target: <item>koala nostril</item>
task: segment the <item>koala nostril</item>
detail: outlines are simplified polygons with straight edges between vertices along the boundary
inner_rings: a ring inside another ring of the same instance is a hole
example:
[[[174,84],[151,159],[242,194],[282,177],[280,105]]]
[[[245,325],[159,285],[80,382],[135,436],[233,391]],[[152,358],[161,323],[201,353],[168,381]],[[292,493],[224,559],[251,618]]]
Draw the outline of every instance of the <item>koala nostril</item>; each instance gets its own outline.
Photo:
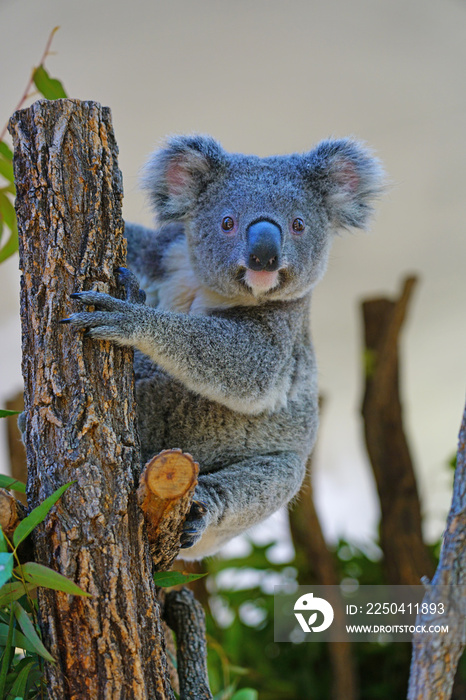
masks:
[[[249,248],[248,263],[249,268],[254,271],[272,271],[277,270],[280,264],[281,242],[281,229],[275,224],[268,220],[261,220],[249,226],[247,234],[248,248]]]

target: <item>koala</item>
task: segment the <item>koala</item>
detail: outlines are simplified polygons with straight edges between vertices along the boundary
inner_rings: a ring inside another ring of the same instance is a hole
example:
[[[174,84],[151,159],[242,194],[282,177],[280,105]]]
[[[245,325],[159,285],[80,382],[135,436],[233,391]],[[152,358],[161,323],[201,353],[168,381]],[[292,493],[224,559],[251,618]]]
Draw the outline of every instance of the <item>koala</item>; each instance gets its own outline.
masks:
[[[332,239],[340,229],[367,227],[374,201],[384,186],[381,164],[357,140],[324,140],[308,153],[266,157],[228,153],[210,136],[175,136],[151,156],[144,171],[143,184],[157,215],[158,230],[126,223],[129,270],[120,268],[118,276],[127,296],[124,300],[90,290],[72,295],[79,303],[96,307],[94,311],[81,310],[63,321],[85,330],[90,338],[109,340],[135,349],[136,394],[143,463],[165,448],[179,448],[191,454],[201,467],[193,506],[187,517],[181,541],[183,559],[199,559],[216,553],[230,539],[264,519],[294,498],[303,482],[307,460],[315,441],[318,422],[317,366],[310,335],[309,320],[312,289],[324,274]]]

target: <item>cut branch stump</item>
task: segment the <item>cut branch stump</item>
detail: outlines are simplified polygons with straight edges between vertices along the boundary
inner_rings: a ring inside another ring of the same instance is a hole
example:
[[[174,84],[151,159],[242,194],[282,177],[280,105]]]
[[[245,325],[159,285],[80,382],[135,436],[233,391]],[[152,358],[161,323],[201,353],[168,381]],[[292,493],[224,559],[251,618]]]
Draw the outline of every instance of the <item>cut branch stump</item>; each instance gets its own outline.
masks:
[[[169,449],[160,453],[147,463],[141,475],[138,496],[139,505],[144,513],[151,554],[156,570],[163,571],[168,569],[178,553],[183,524],[192,502],[199,471],[199,466],[189,454],[183,453],[178,449]]]

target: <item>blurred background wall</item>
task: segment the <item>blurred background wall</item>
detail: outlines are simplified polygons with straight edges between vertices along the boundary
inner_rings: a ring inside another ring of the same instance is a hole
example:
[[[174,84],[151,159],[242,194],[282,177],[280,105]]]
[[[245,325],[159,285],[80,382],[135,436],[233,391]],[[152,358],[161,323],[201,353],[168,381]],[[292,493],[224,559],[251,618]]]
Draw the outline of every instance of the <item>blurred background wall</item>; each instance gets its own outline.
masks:
[[[311,320],[320,369],[320,387],[326,399],[314,469],[316,499],[326,535],[332,539],[342,536],[363,544],[375,538],[378,514],[372,477],[363,446],[359,411],[362,387],[362,328],[358,304],[363,297],[398,294],[401,278],[408,272],[421,276],[402,341],[402,378],[406,422],[416,465],[428,540],[440,536],[450,499],[451,473],[445,464],[454,452],[463,406],[466,375],[465,271],[466,265],[466,154],[465,127],[466,3],[462,0],[239,0],[131,0],[0,0],[1,127],[7,120],[21,96],[33,66],[38,64],[51,28],[60,24],[46,66],[51,74],[61,79],[70,97],[96,100],[111,107],[125,186],[124,216],[148,224],[152,218],[138,189],[138,172],[148,153],[169,133],[199,132],[212,134],[229,150],[265,155],[308,150],[323,137],[353,135],[366,141],[384,162],[392,187],[381,202],[370,234],[344,235],[335,242],[327,275],[315,292]],[[0,267],[0,406],[21,387],[17,256]],[[6,471],[6,446],[2,429],[0,447],[0,471]]]

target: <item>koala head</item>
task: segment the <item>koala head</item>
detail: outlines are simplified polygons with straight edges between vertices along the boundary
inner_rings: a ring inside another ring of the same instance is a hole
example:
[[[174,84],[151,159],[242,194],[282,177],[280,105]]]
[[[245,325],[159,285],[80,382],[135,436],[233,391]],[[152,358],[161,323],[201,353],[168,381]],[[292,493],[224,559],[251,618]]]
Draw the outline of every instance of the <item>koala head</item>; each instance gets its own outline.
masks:
[[[261,158],[253,155],[229,154],[209,136],[180,136],[169,139],[166,147],[154,153],[146,166],[143,184],[148,192],[160,224],[179,220],[184,223],[192,269],[202,285],[226,297],[247,296],[259,301],[299,298],[308,292],[325,272],[331,238],[340,229],[353,227],[365,228],[371,215],[373,201],[383,188],[383,172],[378,161],[359,142],[349,139],[323,141],[308,153]]]

